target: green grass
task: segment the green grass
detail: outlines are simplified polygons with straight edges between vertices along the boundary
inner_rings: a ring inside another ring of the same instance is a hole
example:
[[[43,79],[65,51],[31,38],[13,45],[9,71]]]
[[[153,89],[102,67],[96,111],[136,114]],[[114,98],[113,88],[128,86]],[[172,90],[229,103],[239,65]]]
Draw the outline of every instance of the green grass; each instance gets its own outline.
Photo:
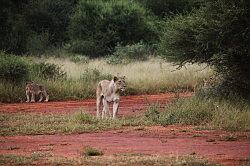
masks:
[[[215,99],[201,99],[197,97],[194,97],[186,99],[181,99],[165,107],[165,111],[161,112],[157,121],[159,125],[160,124],[164,126],[166,125],[173,124],[196,125],[202,125],[204,129],[209,129],[209,128],[226,130],[229,131],[250,131],[250,106],[246,103],[240,102],[218,101]]]
[[[0,155],[0,165],[33,165],[33,164],[37,165],[41,164],[42,165],[88,165],[92,166],[101,165],[113,165],[120,166],[129,165],[148,166],[155,165],[159,166],[172,165],[189,165],[191,166],[196,165],[209,166],[213,166],[218,165],[214,163],[210,163],[203,159],[198,158],[192,155],[186,156],[162,156],[156,155],[134,154],[118,154],[120,155],[98,156],[86,156],[75,159],[70,159],[62,157],[53,156],[32,156],[34,155],[28,156],[6,155]]]
[[[0,165],[29,165],[34,162],[40,160],[45,157],[46,157],[46,154],[40,153],[35,153],[35,151],[32,155],[28,156],[24,156],[9,154],[0,154]]]
[[[113,129],[117,129],[121,128],[125,126],[140,126],[152,124],[153,123],[144,116],[125,117],[114,120],[110,119],[102,120],[95,117],[83,111],[79,111],[72,114],[60,115],[41,115],[18,113],[12,114],[4,113],[0,113],[0,122],[1,120],[0,128],[0,136],[13,135],[31,135],[44,134],[67,133],[78,133],[95,132]]]
[[[143,130],[143,126],[154,125],[162,125],[164,126],[172,124],[193,125],[202,126],[202,129],[220,129],[228,131],[250,131],[250,107],[245,104],[228,103],[224,101],[216,102],[212,100],[204,100],[195,97],[187,99],[180,99],[165,107],[165,111],[159,111],[160,108],[156,105],[153,105],[148,108],[144,114],[135,116],[119,118],[115,120],[111,119],[101,120],[81,110],[72,114],[56,115],[42,115],[18,113],[12,114],[4,113],[0,113],[0,136],[11,135],[34,135],[38,134],[73,133],[78,133],[95,132],[113,129],[119,129],[126,126],[139,126],[139,130]]]

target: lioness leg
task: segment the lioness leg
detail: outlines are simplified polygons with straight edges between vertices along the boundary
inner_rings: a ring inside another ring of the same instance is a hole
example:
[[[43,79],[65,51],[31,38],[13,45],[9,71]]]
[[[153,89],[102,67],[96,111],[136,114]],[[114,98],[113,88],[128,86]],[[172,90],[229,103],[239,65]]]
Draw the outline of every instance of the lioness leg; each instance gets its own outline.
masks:
[[[119,105],[119,101],[115,101],[113,104],[113,119],[115,119],[118,111]]]
[[[103,108],[102,115],[102,119],[105,118],[107,118],[107,114],[109,111],[108,103],[104,97],[103,99]]]
[[[100,116],[100,108],[102,96],[97,96],[96,103],[96,112],[97,110],[96,115],[98,119]]]
[[[27,98],[26,102],[30,102],[30,93],[26,91],[26,98]]]

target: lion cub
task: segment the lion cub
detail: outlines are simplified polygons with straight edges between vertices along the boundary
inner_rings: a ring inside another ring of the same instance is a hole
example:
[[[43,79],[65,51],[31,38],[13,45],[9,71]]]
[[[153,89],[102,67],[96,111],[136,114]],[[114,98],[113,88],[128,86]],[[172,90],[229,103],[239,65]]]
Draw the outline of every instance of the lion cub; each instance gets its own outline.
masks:
[[[31,82],[27,82],[26,85],[26,93],[27,101],[25,102],[35,102],[35,95],[39,95],[40,97],[39,102],[41,102],[43,98],[44,95],[45,99],[46,97],[45,102],[48,102],[49,98],[49,96],[46,91],[44,87],[44,86],[36,84],[37,83]],[[31,96],[31,101],[30,98],[30,94]]]

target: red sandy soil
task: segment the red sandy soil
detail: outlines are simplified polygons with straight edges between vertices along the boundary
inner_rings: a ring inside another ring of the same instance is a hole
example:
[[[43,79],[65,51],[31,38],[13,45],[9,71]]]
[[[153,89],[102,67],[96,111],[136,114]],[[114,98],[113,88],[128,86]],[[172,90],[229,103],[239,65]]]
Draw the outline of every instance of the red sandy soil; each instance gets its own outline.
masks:
[[[85,147],[89,146],[94,147],[103,151],[105,156],[106,155],[133,153],[167,155],[195,155],[203,157],[211,161],[215,161],[225,165],[239,165],[243,161],[250,158],[250,132],[229,132],[214,130],[204,130],[200,131],[194,130],[194,126],[186,126],[170,125],[166,127],[159,126],[147,127],[132,127],[111,131],[107,131],[96,133],[75,134],[67,135],[60,134],[50,135],[22,136],[0,136],[0,154],[30,155],[35,152],[39,152],[51,154],[53,156],[61,156],[71,158],[75,158],[80,157]],[[85,101],[58,102],[40,103],[36,103],[4,104],[0,105],[1,110],[5,112],[25,112],[60,113],[69,112],[80,107],[90,107],[90,110],[94,109],[94,100],[89,100]],[[173,95],[167,94],[163,94],[159,95],[129,96],[122,97],[122,99],[120,115],[131,115],[138,112],[147,105],[147,103],[155,102],[164,103],[169,102]],[[190,96],[190,94],[182,94],[182,96]],[[234,140],[228,141],[230,140],[227,138],[237,138]]]
[[[82,108],[94,114],[96,109],[96,106],[95,99],[88,99],[90,100],[68,101],[53,102],[49,102],[23,103],[16,103],[8,104],[0,103],[0,112],[4,112],[13,113],[19,112],[40,113],[52,114],[65,113],[70,113],[78,110]],[[172,100],[175,96],[176,95],[169,93],[165,93],[167,94],[153,95],[148,95],[126,96],[122,96],[121,99],[119,110],[118,114],[121,116],[130,115],[140,112],[146,108],[149,104],[156,103],[161,104],[165,104]],[[180,96],[178,97],[188,97],[192,95],[192,93],[182,93],[178,95]],[[110,103],[110,111],[112,105]]]

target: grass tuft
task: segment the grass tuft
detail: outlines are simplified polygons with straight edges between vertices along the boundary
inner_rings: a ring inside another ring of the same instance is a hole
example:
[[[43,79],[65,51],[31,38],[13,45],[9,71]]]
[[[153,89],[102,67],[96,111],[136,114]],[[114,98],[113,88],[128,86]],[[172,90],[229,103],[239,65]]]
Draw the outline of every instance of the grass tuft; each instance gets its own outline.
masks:
[[[86,147],[84,150],[83,155],[86,156],[102,156],[103,154],[103,152],[102,151],[92,147]]]

